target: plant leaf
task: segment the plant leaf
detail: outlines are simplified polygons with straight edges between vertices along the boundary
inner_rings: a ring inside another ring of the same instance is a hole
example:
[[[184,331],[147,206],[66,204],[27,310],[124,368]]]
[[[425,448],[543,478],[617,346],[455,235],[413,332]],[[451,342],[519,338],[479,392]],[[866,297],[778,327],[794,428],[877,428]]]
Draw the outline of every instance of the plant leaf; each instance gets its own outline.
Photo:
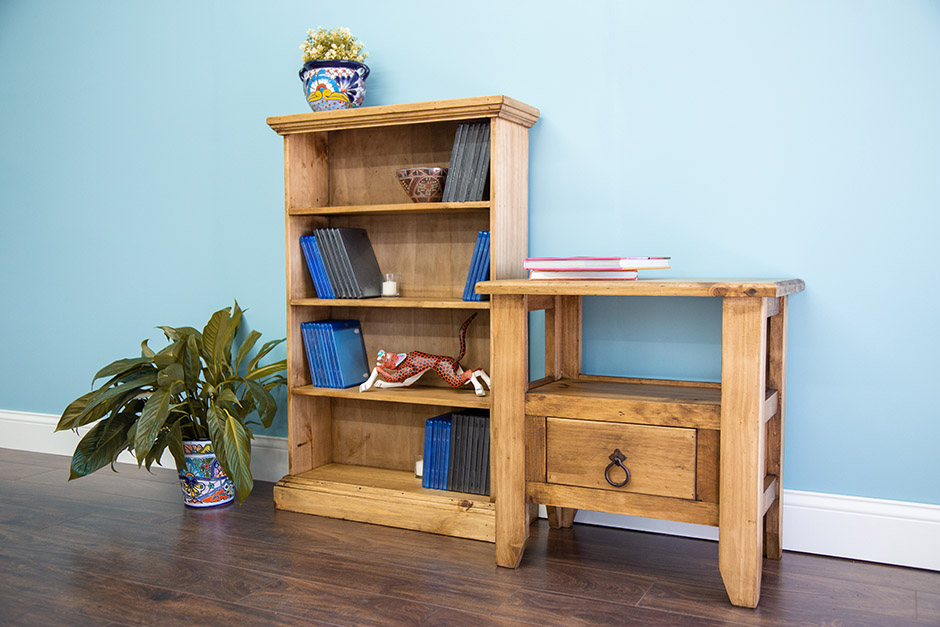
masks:
[[[57,426],[56,430],[72,429],[93,422],[107,414],[115,411],[137,395],[148,393],[150,388],[156,383],[156,371],[148,370],[132,376],[122,385],[116,385],[112,387],[103,387],[79,398],[67,407]]]
[[[249,380],[246,382],[251,392],[254,402],[254,408],[257,412],[265,428],[269,428],[277,411],[277,404],[270,392],[259,383],[255,381]]]
[[[286,360],[281,360],[283,361],[273,363],[253,370],[246,374],[245,379],[252,380],[256,380],[276,374],[286,369]]]
[[[97,380],[101,378],[124,374],[136,370],[140,365],[153,363],[151,359],[147,357],[141,357],[139,358],[133,358],[117,360],[106,366],[97,372],[92,381],[92,385]]]
[[[167,445],[173,457],[178,471],[185,467],[185,456],[182,443],[183,438],[182,433],[181,420],[178,420],[172,425],[167,434]]]
[[[70,468],[70,480],[87,475],[115,461],[117,457],[129,444],[127,436],[129,430],[136,420],[136,416],[128,413],[120,413],[95,425],[79,442],[73,455]]]
[[[220,340],[220,336],[223,332],[223,328],[229,319],[230,308],[225,308],[214,313],[210,318],[203,331],[203,351],[202,356],[206,363],[210,365],[214,363],[215,359],[216,345]]]
[[[152,360],[155,354],[153,350],[148,346],[148,340],[144,339],[141,343],[141,349],[142,357],[148,358]]]
[[[71,402],[64,411],[54,431],[61,431],[73,428],[72,424],[76,418],[84,413],[91,402],[98,393],[97,389],[86,394]],[[102,413],[99,418],[105,414]]]
[[[261,337],[261,333],[253,329],[245,340],[244,340],[239,348],[235,361],[235,370],[237,371],[241,363],[250,352],[259,338]]]
[[[258,353],[251,360],[246,367],[249,372],[256,367],[260,360],[276,346],[286,341],[286,337],[281,339],[273,340],[268,342],[263,345]]]
[[[251,453],[250,436],[241,423],[233,419],[228,419],[225,423],[225,428],[223,434],[223,446],[225,450],[225,456],[226,464],[223,469],[235,485],[240,503],[244,501],[253,488],[253,481],[250,466]]]
[[[134,444],[135,454],[139,464],[144,462],[159,433],[169,415],[171,399],[171,387],[160,387],[155,390],[144,406],[137,424]]]

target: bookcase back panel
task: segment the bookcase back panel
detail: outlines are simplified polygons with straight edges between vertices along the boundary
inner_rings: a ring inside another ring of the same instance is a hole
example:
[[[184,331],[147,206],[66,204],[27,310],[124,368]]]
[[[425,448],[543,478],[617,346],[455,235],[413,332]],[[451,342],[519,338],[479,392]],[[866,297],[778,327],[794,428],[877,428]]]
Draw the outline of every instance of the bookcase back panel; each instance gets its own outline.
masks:
[[[367,231],[382,273],[396,273],[401,297],[460,298],[463,291],[478,232],[489,228],[489,216],[485,213],[443,212],[431,214],[343,216],[331,219],[331,226],[363,228]]]
[[[369,309],[334,308],[333,319],[355,319],[360,321],[369,363],[373,366],[378,350],[396,353],[419,351],[437,355],[456,357],[459,352],[459,327],[473,312],[465,310]],[[460,363],[466,368],[482,368],[488,372],[490,367],[490,322],[489,310],[480,310],[477,316],[467,329],[466,340],[466,354]],[[450,387],[433,371],[425,374],[417,384],[424,386]]]
[[[424,423],[426,419],[448,412],[453,408],[445,407],[379,402],[363,402],[340,399],[333,399],[332,444],[334,462],[403,470],[414,470],[415,461],[423,453]]]
[[[333,206],[380,204],[408,202],[409,198],[396,177],[397,170],[408,167],[423,166],[448,167],[457,127],[456,121],[430,124],[390,126],[340,131],[329,133],[329,204]]]
[[[288,419],[289,473],[299,474],[328,463],[332,460],[331,415],[331,399],[289,394]]]

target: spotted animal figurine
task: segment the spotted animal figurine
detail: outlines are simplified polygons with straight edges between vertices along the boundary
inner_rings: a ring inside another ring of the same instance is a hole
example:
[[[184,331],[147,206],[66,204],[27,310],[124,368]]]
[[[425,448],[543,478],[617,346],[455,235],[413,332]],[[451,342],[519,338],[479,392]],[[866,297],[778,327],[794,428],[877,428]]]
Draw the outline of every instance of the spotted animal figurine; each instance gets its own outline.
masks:
[[[381,388],[408,387],[412,385],[429,370],[435,370],[452,388],[458,388],[468,383],[472,384],[477,396],[486,396],[486,391],[481,381],[490,387],[490,379],[482,369],[463,370],[459,362],[466,353],[466,329],[478,313],[474,313],[460,327],[459,334],[460,352],[456,358],[413,351],[406,353],[394,353],[378,350],[376,365],[367,381],[360,385],[359,391],[364,392],[372,387]]]

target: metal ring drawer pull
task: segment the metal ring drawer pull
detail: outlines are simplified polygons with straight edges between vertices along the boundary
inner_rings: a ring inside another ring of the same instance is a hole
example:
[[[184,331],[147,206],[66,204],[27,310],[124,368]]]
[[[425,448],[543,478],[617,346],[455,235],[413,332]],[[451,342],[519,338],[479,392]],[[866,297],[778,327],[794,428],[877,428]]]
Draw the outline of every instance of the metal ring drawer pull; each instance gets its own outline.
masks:
[[[631,475],[629,470],[623,463],[626,459],[625,455],[618,449],[616,449],[609,457],[611,463],[605,468],[605,478],[610,485],[614,487],[621,487],[625,485],[630,481]],[[623,470],[625,474],[624,480],[620,482],[616,482],[612,480],[609,473],[614,466],[617,466]]]

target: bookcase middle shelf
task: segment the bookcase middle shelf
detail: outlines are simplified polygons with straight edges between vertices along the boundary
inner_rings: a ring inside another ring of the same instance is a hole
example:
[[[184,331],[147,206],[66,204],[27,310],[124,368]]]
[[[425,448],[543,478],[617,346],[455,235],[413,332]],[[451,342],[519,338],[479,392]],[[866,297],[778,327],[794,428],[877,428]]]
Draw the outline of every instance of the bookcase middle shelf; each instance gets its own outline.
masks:
[[[288,212],[290,216],[335,216],[358,215],[397,214],[430,213],[484,213],[489,211],[492,204],[488,201],[473,201],[469,202],[439,202],[417,203],[412,202],[404,203],[326,206],[318,207],[291,207]]]
[[[358,387],[344,388],[334,388],[316,387],[312,385],[304,385],[291,388],[290,393],[298,395],[336,398],[360,401],[373,401],[466,408],[489,409],[491,396],[481,397],[476,396],[472,389],[457,389],[417,385],[409,387],[389,389],[373,388],[366,392],[359,392]]]

